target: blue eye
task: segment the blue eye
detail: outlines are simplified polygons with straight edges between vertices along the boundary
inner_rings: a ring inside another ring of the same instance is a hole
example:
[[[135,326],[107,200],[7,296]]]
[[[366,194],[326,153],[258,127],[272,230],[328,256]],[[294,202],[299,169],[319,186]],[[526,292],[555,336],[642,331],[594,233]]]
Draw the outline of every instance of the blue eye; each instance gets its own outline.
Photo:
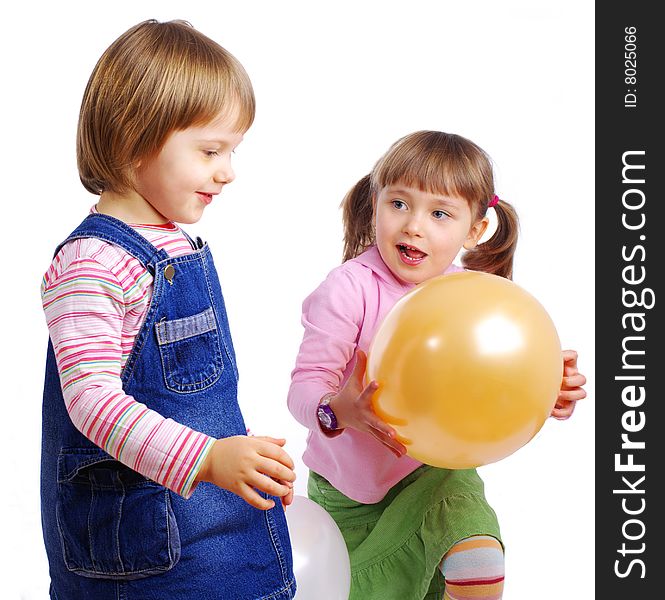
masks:
[[[432,212],[432,216],[436,219],[439,220],[445,219],[448,215],[444,211],[440,210],[436,210]]]
[[[401,210],[406,208],[406,204],[402,201],[397,199],[391,201],[392,204],[396,209]]]

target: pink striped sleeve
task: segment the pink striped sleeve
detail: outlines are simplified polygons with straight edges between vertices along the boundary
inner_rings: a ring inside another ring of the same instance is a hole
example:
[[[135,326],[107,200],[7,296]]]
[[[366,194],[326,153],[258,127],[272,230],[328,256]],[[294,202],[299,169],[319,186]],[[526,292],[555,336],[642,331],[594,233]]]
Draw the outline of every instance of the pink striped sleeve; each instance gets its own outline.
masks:
[[[43,305],[60,375],[64,399],[72,422],[88,438],[111,455],[128,466],[185,497],[193,493],[195,476],[215,439],[162,416],[123,392],[121,381],[121,370],[129,354],[151,292],[151,279],[138,262],[118,249],[98,240],[72,241],[63,248],[45,276],[42,288]]]

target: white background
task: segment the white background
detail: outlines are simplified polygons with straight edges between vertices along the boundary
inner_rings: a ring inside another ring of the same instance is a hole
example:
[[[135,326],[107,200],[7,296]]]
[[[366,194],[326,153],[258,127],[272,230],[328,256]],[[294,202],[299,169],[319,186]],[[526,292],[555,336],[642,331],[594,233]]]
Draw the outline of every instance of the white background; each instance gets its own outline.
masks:
[[[589,395],[569,422],[548,421],[533,442],[499,463],[481,468],[489,498],[499,516],[507,552],[506,600],[588,599],[594,596],[594,374],[593,2],[566,0],[554,2],[503,1],[319,2],[173,2],[162,0],[134,2],[21,2],[4,9],[0,59],[3,72],[2,171],[4,227],[0,268],[2,318],[2,433],[0,437],[3,477],[0,511],[4,557],[0,564],[0,598],[31,600],[47,598],[48,574],[41,538],[38,489],[39,473],[41,393],[47,332],[39,297],[39,284],[55,246],[81,220],[95,200],[79,184],[75,162],[75,129],[82,92],[97,58],[116,37],[140,20],[183,18],[230,50],[245,66],[255,86],[258,117],[235,156],[237,179],[190,230],[211,243],[224,288],[241,370],[240,403],[253,433],[285,436],[297,466],[297,493],[304,495],[307,472],[300,460],[306,433],[287,412],[285,399],[301,333],[300,302],[341,259],[341,198],[396,138],[420,128],[462,133],[486,149],[495,161],[498,193],[517,207],[522,223],[514,280],[536,296],[552,315],[564,347],[577,348]]]

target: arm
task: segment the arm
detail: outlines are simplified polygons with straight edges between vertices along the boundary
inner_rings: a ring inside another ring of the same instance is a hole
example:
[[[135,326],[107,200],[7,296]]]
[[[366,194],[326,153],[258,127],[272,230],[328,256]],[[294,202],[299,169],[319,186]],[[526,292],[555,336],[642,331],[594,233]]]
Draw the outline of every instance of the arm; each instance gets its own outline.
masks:
[[[84,256],[73,261],[52,280],[45,281],[42,292],[43,306],[56,357],[66,407],[74,425],[88,438],[115,458],[138,472],[186,497],[192,494],[196,474],[215,439],[162,416],[123,392],[121,380],[121,369],[131,349],[123,338],[123,326],[126,310],[137,298],[125,296],[125,291],[114,273],[106,266]]]
[[[129,310],[135,310],[134,320],[140,319],[141,296],[147,293],[144,279],[140,285],[142,270],[135,264],[129,270],[137,275],[124,278],[124,289],[113,269],[84,256],[73,261],[61,272],[49,271],[42,287],[43,305],[59,371],[65,404],[73,424],[89,439],[125,465],[187,498],[200,480],[209,481],[236,493],[258,508],[270,508],[273,502],[262,498],[246,485],[251,484],[263,491],[289,499],[295,475],[291,459],[281,448],[283,441],[266,438],[249,438],[242,436],[217,440],[164,417],[128,395],[122,390],[121,369],[131,349],[132,334],[122,334]],[[265,475],[277,474],[284,484],[278,484]]]
[[[308,429],[318,431],[319,427],[316,411],[319,402],[325,395],[337,392],[344,378],[344,373],[349,363],[354,360],[356,345],[363,319],[362,292],[352,279],[340,271],[333,271],[323,283],[303,301],[302,318],[304,334],[291,376],[291,383],[287,399],[288,408],[294,417]]]
[[[578,371],[577,364],[578,353],[573,350],[564,350],[562,354],[563,356],[564,367],[562,383],[555,406],[551,414],[552,417],[561,420],[566,420],[573,414],[575,407],[577,401],[586,398],[586,391],[582,388],[586,383],[586,377]]]
[[[377,387],[377,382],[363,383],[367,356],[356,345],[363,322],[365,300],[359,283],[351,273],[336,270],[304,301],[302,321],[305,331],[293,372],[288,398],[289,409],[299,422],[311,430],[321,431],[316,414],[317,407],[322,398],[332,394],[330,405],[337,416],[339,429],[349,427],[370,434],[399,456],[405,454],[406,448],[394,439],[395,431],[375,415],[371,405],[371,398]],[[351,363],[354,371],[348,373]],[[326,434],[332,437],[339,434]]]

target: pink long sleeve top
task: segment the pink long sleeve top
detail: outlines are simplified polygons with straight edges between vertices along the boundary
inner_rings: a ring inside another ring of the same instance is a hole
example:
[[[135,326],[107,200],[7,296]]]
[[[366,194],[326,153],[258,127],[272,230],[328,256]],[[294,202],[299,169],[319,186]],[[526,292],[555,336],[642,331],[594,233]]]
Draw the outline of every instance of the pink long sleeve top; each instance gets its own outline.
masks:
[[[303,461],[310,469],[323,476],[336,488],[350,498],[362,503],[375,503],[381,500],[391,487],[422,464],[407,456],[398,458],[371,435],[349,428],[334,437],[326,436],[319,427],[316,411],[319,401],[325,394],[339,391],[353,370],[358,349],[367,352],[378,326],[395,303],[414,286],[397,279],[383,262],[376,247],[372,247],[364,253],[332,270],[320,286],[304,300],[302,310],[303,338],[294,368],[287,401],[289,409],[296,419],[309,430]],[[446,273],[464,270],[453,264]]]

